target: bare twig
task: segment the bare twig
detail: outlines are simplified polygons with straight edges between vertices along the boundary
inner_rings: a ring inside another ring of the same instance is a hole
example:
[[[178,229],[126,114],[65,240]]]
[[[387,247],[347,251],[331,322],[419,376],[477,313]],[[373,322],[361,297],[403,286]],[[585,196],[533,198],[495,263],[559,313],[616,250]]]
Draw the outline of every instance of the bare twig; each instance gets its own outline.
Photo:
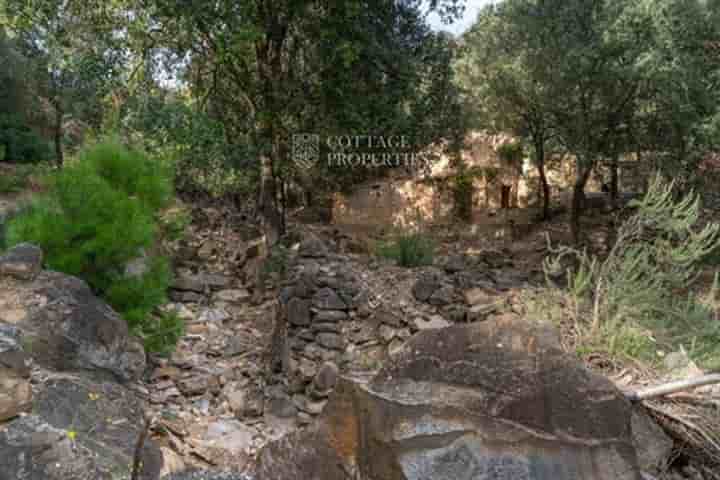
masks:
[[[660,397],[679,392],[684,391],[703,386],[720,383],[720,374],[708,374],[696,378],[668,383],[663,385],[657,386],[634,392],[627,393],[626,396],[632,401],[640,401]]]

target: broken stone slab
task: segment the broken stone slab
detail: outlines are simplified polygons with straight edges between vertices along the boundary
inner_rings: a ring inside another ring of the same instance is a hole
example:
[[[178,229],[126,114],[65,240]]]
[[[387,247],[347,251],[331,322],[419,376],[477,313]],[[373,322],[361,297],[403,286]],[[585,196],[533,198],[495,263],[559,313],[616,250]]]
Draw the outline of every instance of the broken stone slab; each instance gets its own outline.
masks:
[[[0,276],[9,276],[21,280],[33,280],[37,274],[41,271],[43,262],[43,251],[38,247],[28,243],[22,243],[13,247],[0,257]]]

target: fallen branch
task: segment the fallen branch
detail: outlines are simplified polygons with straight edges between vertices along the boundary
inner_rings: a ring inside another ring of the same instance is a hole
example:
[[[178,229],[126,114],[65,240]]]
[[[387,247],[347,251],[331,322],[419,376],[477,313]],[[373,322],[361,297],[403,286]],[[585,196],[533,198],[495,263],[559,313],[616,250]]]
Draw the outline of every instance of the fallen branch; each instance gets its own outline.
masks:
[[[708,374],[693,379],[677,381],[654,387],[634,392],[630,392],[626,393],[627,398],[632,401],[640,401],[664,396],[679,392],[684,391],[703,386],[715,384],[720,384],[720,374]]]

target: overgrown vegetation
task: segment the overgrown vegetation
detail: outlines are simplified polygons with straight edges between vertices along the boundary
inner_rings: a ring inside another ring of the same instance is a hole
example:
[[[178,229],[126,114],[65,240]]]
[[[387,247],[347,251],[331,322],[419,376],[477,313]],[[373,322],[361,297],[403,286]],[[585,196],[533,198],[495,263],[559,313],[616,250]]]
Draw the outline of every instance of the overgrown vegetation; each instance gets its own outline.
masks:
[[[718,322],[717,281],[707,296],[699,297],[691,289],[705,257],[720,246],[720,224],[710,224],[698,229],[700,205],[698,196],[691,194],[679,200],[674,200],[674,183],[666,183],[657,175],[643,200],[633,202],[638,211],[622,224],[617,233],[616,242],[606,257],[600,258],[569,247],[558,247],[545,263],[545,270],[549,277],[557,276],[568,262],[576,266],[566,270],[568,287],[567,294],[573,315],[575,333],[580,337],[578,344],[602,349],[613,355],[652,359],[665,344],[676,348],[681,345],[698,361],[720,365],[720,326]]]
[[[97,294],[104,297],[126,320],[133,331],[145,339],[148,349],[161,349],[164,341],[177,339],[177,335],[165,333],[179,330],[169,328],[170,319],[165,319],[162,329],[151,315],[156,306],[163,302],[170,279],[168,261],[160,256],[151,256],[157,237],[157,214],[170,200],[172,192],[169,169],[141,152],[124,146],[117,139],[106,139],[87,147],[70,164],[50,176],[48,193],[35,201],[26,212],[9,222],[8,243],[12,245],[27,241],[43,247],[49,268],[80,277],[86,281]]]
[[[409,268],[414,267],[429,265],[433,263],[435,248],[435,243],[427,234],[418,231],[402,232],[395,236],[392,240],[378,244],[377,254],[382,257],[397,261],[398,265]]]

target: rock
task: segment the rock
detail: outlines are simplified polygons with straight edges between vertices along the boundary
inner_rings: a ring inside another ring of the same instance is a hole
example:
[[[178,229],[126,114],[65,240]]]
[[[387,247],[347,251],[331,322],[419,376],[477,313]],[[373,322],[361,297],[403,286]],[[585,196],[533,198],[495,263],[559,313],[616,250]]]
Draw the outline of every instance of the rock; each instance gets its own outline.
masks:
[[[21,280],[33,280],[37,274],[41,271],[43,260],[43,252],[39,247],[26,243],[22,243],[13,247],[0,257],[0,276],[9,276]]]
[[[231,357],[239,355],[247,352],[253,348],[253,344],[251,342],[247,337],[236,334],[228,339],[223,351],[223,355],[226,357]]]
[[[299,247],[298,253],[301,257],[308,258],[319,258],[327,256],[328,252],[328,249],[324,242],[317,236],[310,234],[304,238]]]
[[[13,326],[0,324],[0,422],[3,422],[31,409],[32,405],[32,391],[29,380],[30,376],[29,359],[20,345],[20,331]]]
[[[414,320],[414,324],[417,330],[428,330],[445,328],[450,326],[451,324],[445,320],[442,316],[438,315],[434,315],[428,319],[421,317],[416,317]]]
[[[197,316],[196,321],[202,323],[212,323],[221,324],[225,321],[230,319],[231,317],[227,312],[227,311],[221,308],[211,308],[209,309],[203,309]]]
[[[397,328],[401,328],[403,325],[402,319],[390,312],[385,310],[380,310],[375,314],[374,319],[377,323],[385,324],[391,327]]]
[[[204,296],[198,293],[189,291],[183,291],[171,290],[169,293],[169,298],[174,301],[178,302],[189,303],[199,303],[205,300]]]
[[[253,417],[262,416],[264,411],[264,394],[261,389],[251,386],[227,394],[227,399],[231,409],[238,419],[246,417]]]
[[[82,369],[107,371],[124,380],[137,379],[145,369],[146,361],[144,349],[140,341],[130,335],[126,322],[103,301],[94,296],[87,284],[80,279],[56,272],[40,272],[32,283],[23,286],[19,294],[28,311],[28,317],[17,325],[22,331],[27,341],[33,345],[30,355],[40,364],[56,370]]]
[[[419,279],[414,285],[412,289],[412,293],[417,300],[423,302],[427,302],[433,294],[437,290],[442,286],[434,277],[428,276],[424,276]]]
[[[313,333],[317,334],[322,332],[339,334],[341,333],[341,328],[339,324],[335,323],[320,323],[314,322],[311,328]]]
[[[305,382],[309,382],[314,379],[318,372],[318,367],[317,363],[313,361],[306,358],[302,357],[298,365],[297,369],[301,379]]]
[[[434,291],[434,292],[427,301],[429,303],[432,305],[441,306],[447,305],[453,302],[454,298],[454,289],[452,286],[446,285]]]
[[[291,298],[287,305],[287,317],[290,324],[301,327],[310,325],[310,302],[311,301],[299,298]]]
[[[343,339],[340,335],[332,333],[321,333],[317,335],[317,343],[321,346],[333,350],[342,350],[344,345]]]
[[[453,326],[419,333],[367,384],[342,377],[317,424],[266,446],[246,472],[250,478],[281,480],[310,477],[316,480],[338,480],[350,477],[390,480],[443,480],[472,479],[517,480],[637,480],[640,475],[630,430],[631,404],[608,380],[593,374],[562,352],[555,330],[530,321],[491,321],[478,324]],[[299,402],[307,405],[307,399],[298,398]]]
[[[202,260],[206,260],[210,259],[215,251],[216,247],[215,243],[211,240],[206,240],[200,247],[197,252],[197,257]]]
[[[267,403],[266,412],[268,414],[280,418],[294,418],[297,414],[297,409],[291,398],[283,392],[277,392],[270,397]]]
[[[346,310],[347,306],[337,293],[332,289],[326,287],[319,290],[312,298],[312,306],[320,310]]]
[[[337,322],[342,321],[348,318],[348,314],[344,311],[338,310],[322,310],[315,313],[313,321],[316,322],[324,322],[322,323],[331,322]]]
[[[325,362],[322,366],[313,380],[313,385],[316,387],[317,391],[323,392],[331,390],[335,387],[339,376],[339,370],[336,364],[331,362]]]
[[[184,291],[190,291],[199,293],[203,293],[205,289],[205,283],[202,277],[197,275],[182,274],[176,276],[171,286],[174,289]]]
[[[208,391],[217,391],[219,388],[219,383],[217,377],[210,375],[194,375],[189,377],[181,379],[176,382],[179,389],[182,393],[188,396],[201,395]]]
[[[379,334],[382,339],[385,343],[389,343],[393,339],[396,337],[396,331],[392,328],[384,324],[379,327]]]
[[[17,416],[22,412],[27,412],[31,410],[32,404],[32,391],[29,380],[20,376],[14,372],[0,365],[0,423]]]
[[[447,261],[444,266],[445,271],[450,274],[456,273],[466,269],[467,267],[467,263],[466,258],[462,255],[451,256]]]
[[[463,294],[464,299],[469,306],[474,306],[478,304],[485,304],[492,303],[496,300],[496,296],[489,293],[484,289],[480,288],[471,288],[473,289],[466,290]]]
[[[212,289],[217,290],[229,287],[232,283],[232,278],[224,275],[216,274],[204,274],[201,278],[204,285],[206,285]]]
[[[228,290],[224,290],[220,291],[215,295],[215,299],[220,301],[234,304],[238,304],[246,302],[250,300],[251,295],[247,289],[232,289]]]
[[[320,400],[313,400],[309,398],[304,395],[297,394],[293,396],[293,401],[296,407],[300,410],[311,415],[319,415],[322,411],[327,403],[327,400],[322,399]]]
[[[325,431],[319,431],[317,427],[312,427],[305,430],[294,432],[275,442],[271,443],[261,451],[257,463],[253,464],[246,473],[246,477],[261,480],[294,480],[298,479],[327,480],[344,480],[350,477],[344,469],[343,459],[336,451],[328,439]],[[301,413],[298,418],[298,422],[308,424],[312,422],[312,417]],[[210,477],[211,480],[224,480],[214,478]],[[349,431],[353,426],[348,426]]]
[[[658,475],[665,471],[673,453],[674,444],[664,431],[648,414],[640,405],[633,408],[632,417],[632,432],[634,445],[637,452],[638,461],[640,468],[644,471],[654,475]]]
[[[182,472],[187,469],[184,461],[180,455],[170,448],[166,447],[160,447],[162,458],[163,467],[160,473],[160,478],[166,477],[166,476]]]
[[[0,434],[0,479],[24,480],[112,479],[108,472],[129,478],[135,448],[142,424],[142,407],[133,394],[119,384],[74,376],[73,378],[49,379],[37,385],[33,413],[16,419],[6,424]],[[140,478],[144,480],[154,480],[158,478],[162,465],[162,454],[154,441],[148,438],[141,455],[142,467]]]
[[[230,453],[235,454],[246,451],[252,446],[252,439],[255,432],[237,420],[218,420],[208,425],[206,432],[202,440],[211,444],[211,445],[220,447]]]

